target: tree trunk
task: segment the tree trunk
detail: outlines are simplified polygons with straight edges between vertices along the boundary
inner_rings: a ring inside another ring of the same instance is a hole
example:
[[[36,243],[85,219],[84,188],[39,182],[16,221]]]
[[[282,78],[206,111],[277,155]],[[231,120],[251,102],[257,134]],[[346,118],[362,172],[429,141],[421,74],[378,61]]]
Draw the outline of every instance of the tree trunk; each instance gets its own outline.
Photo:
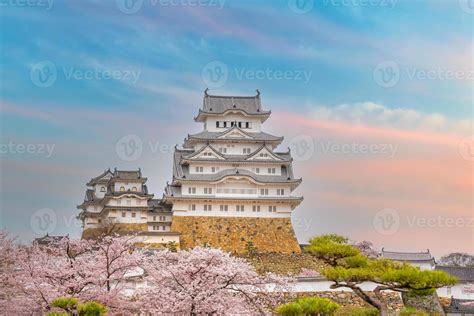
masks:
[[[377,286],[374,290],[374,294],[379,304],[379,306],[378,308],[381,314],[381,316],[388,316],[388,307],[384,297],[383,298],[382,291],[382,290],[386,289],[380,286]]]

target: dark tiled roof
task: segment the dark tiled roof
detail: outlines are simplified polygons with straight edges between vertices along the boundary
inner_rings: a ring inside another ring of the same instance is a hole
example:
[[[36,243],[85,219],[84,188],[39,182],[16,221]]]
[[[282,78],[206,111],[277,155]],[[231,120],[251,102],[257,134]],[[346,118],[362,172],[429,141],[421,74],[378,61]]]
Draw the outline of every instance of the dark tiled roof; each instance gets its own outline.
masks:
[[[458,278],[460,282],[470,282],[468,283],[474,282],[474,267],[467,267],[445,266],[441,266],[437,265],[435,268],[436,270],[443,271],[453,276]]]
[[[161,212],[171,213],[172,211],[171,207],[172,206],[163,204],[161,199],[152,199],[148,201],[148,205],[150,208],[152,212],[160,213]]]
[[[434,261],[434,259],[429,251],[425,252],[398,252],[386,251],[382,249],[381,257],[397,261]]]
[[[214,174],[189,174],[188,166],[181,163],[184,155],[188,155],[193,153],[193,151],[176,149],[174,154],[173,171],[173,177],[176,179],[197,180],[216,181],[221,179],[226,176],[238,174],[248,176],[256,180],[256,181],[272,183],[287,183],[292,182],[299,183],[302,179],[294,179],[293,170],[290,163],[283,171],[282,175],[277,175],[273,176],[256,174],[252,172],[242,169],[226,169]],[[282,156],[288,157],[289,153],[283,153]],[[245,162],[245,156],[240,160]]]
[[[113,176],[113,173],[109,170],[111,169],[107,169],[101,174],[96,177],[92,178],[87,184],[89,186],[91,186],[100,183],[108,183],[109,179],[109,178]]]
[[[114,172],[113,178],[123,180],[138,180],[142,179],[142,177],[141,170],[139,169],[136,171],[127,171],[119,170],[115,169]]]
[[[51,236],[47,233],[45,236],[37,238],[35,238],[33,243],[35,243],[41,245],[47,245],[53,242],[57,242],[64,238],[68,237],[66,236]]]
[[[257,95],[253,96],[225,96],[209,95],[206,89],[203,101],[203,106],[202,111],[208,113],[223,113],[229,110],[241,110],[248,114],[257,114],[268,113],[268,111],[263,111],[260,98],[260,94],[257,89]]]
[[[230,138],[231,140],[252,141],[276,141],[281,142],[284,138],[276,136],[263,132],[246,132],[251,138]],[[205,131],[192,135],[188,135],[188,139],[186,141],[188,143],[189,139],[208,140],[217,140],[221,136],[228,132],[227,130],[223,132],[213,132]],[[229,138],[220,138],[223,140],[229,140]]]

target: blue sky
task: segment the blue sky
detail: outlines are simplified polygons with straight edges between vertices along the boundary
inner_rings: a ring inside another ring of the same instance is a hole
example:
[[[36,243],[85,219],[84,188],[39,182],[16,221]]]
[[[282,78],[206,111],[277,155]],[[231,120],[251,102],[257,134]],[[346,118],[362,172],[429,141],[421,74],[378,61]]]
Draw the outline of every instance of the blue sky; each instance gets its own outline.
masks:
[[[240,1],[145,0],[141,1],[32,1],[28,6],[18,0],[1,1],[1,57],[0,80],[2,145],[15,144],[1,154],[1,197],[2,225],[24,238],[34,238],[38,229],[33,222],[38,210],[51,209],[57,218],[52,233],[78,235],[80,229],[71,221],[77,213],[75,206],[81,202],[87,180],[109,167],[133,169],[140,166],[149,179],[151,189],[158,198],[171,174],[171,148],[188,134],[201,130],[192,120],[202,102],[202,91],[211,84],[211,93],[252,95],[260,88],[265,106],[273,111],[276,120],[269,120],[267,130],[286,137],[285,147],[295,137],[305,135],[316,141],[375,143],[376,133],[393,132],[390,137],[406,137],[392,142],[404,150],[390,161],[400,166],[410,160],[414,166],[425,160],[440,159],[439,165],[443,165],[442,153],[458,152],[457,143],[472,134],[473,34],[474,5],[468,0],[399,1],[391,0]],[[334,193],[350,196],[363,191],[367,200],[373,192],[356,175],[331,184],[313,175],[306,177],[300,189],[305,196],[315,196],[314,205],[308,197],[295,214],[299,222],[311,222],[311,227],[296,227],[301,240],[329,228],[334,231],[348,232],[355,238],[373,238],[372,218],[380,209],[394,208],[401,214],[426,214],[419,196],[413,207],[395,205],[388,196],[376,205],[359,205],[366,216],[355,215],[356,204],[337,205],[316,197],[330,186]],[[332,156],[316,153],[295,167],[302,175],[325,163],[339,161],[343,164],[381,159],[377,157]],[[117,154],[116,143],[128,135],[137,135],[143,143],[143,153],[135,161],[125,161]],[[452,183],[468,183],[456,175],[471,172],[472,166],[463,160],[456,162],[450,157],[449,162],[460,166],[458,172],[440,172],[446,193],[453,189]],[[466,203],[453,207],[466,217],[472,210],[468,193],[471,185],[460,199]],[[48,67],[57,74],[43,87],[37,76]],[[405,144],[409,132],[430,145]],[[446,139],[457,144],[444,149],[430,140]],[[382,243],[402,247],[412,246],[395,244],[396,235],[383,236]],[[431,188],[425,198],[429,206],[441,188]],[[341,213],[354,218],[355,226],[336,220]],[[433,229],[416,245],[424,249],[431,240]],[[31,145],[32,153],[18,153],[17,144]],[[439,213],[454,212],[448,206],[453,204],[447,194],[442,201],[447,207]],[[350,129],[355,126],[371,127],[370,132],[358,134]],[[40,145],[54,146],[51,155],[40,153]],[[398,191],[393,194],[407,201],[416,197]],[[431,178],[418,186],[424,189]],[[460,240],[469,235],[466,228]]]

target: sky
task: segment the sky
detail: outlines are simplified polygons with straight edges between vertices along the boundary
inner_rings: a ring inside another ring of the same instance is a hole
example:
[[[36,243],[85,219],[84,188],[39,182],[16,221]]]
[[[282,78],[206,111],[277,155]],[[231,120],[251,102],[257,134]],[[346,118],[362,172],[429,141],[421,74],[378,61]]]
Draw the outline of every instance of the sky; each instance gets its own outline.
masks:
[[[428,248],[437,256],[456,251],[474,253],[474,88],[474,0],[275,0],[271,1],[219,0],[118,0],[114,1],[2,0],[0,4],[0,200],[0,225],[21,239],[28,240],[46,234],[80,236],[77,205],[82,202],[88,180],[108,168],[135,169],[139,167],[148,179],[149,190],[159,199],[172,174],[172,150],[190,133],[199,132],[204,127],[192,121],[202,103],[204,88],[217,95],[253,95],[260,89],[263,107],[273,112],[264,126],[265,132],[286,137],[278,150],[292,149],[295,175],[304,179],[295,194],[304,196],[304,202],[293,212],[292,219],[299,241],[304,244],[311,236],[332,232],[346,235],[353,240],[370,240],[379,248],[403,251],[424,251]]]

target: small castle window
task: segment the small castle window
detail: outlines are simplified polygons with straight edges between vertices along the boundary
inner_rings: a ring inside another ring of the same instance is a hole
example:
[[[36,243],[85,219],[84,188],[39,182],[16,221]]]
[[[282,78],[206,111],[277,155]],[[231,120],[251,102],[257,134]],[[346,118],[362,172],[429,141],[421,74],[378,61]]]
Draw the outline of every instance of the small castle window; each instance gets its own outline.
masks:
[[[250,122],[245,122],[245,126],[246,128],[250,128]]]
[[[132,218],[135,218],[136,217],[136,213],[134,212],[132,212]]]
[[[126,212],[122,212],[121,215],[122,217],[126,217]]]
[[[105,192],[105,190],[106,192],[105,187],[101,187],[100,190],[100,192]]]
[[[132,186],[132,191],[136,192],[137,191],[137,187],[135,185],[133,188]]]
[[[120,191],[125,191],[125,187],[123,186],[121,186],[120,189]]]

